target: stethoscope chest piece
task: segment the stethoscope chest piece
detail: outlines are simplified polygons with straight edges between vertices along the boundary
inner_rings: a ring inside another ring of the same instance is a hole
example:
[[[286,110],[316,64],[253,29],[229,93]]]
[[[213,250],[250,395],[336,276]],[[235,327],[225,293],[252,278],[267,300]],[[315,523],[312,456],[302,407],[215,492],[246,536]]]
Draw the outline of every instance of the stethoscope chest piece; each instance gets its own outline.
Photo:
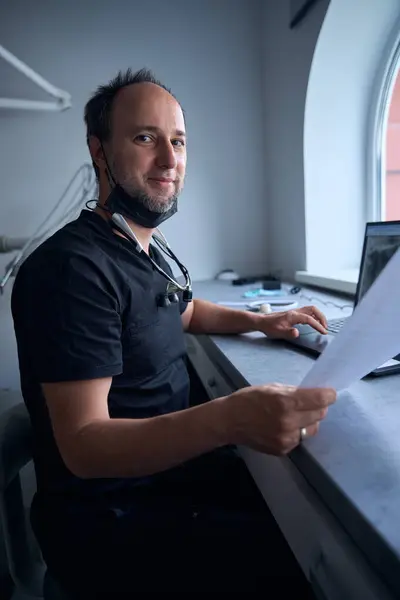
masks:
[[[170,294],[166,293],[164,294],[159,294],[157,297],[157,306],[158,306],[162,308],[166,308],[174,304],[178,304],[179,302],[179,298],[177,294],[175,293]]]

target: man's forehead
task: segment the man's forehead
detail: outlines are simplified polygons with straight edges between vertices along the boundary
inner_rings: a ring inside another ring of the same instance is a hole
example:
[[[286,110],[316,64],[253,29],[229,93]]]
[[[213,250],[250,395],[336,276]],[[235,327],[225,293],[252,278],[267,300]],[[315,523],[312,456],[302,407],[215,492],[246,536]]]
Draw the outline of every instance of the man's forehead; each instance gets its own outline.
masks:
[[[113,118],[116,122],[145,123],[151,125],[157,126],[158,121],[166,118],[169,121],[175,121],[177,129],[184,129],[184,122],[183,111],[176,99],[166,90],[155,84],[145,82],[128,86],[120,91],[115,99],[113,109]]]

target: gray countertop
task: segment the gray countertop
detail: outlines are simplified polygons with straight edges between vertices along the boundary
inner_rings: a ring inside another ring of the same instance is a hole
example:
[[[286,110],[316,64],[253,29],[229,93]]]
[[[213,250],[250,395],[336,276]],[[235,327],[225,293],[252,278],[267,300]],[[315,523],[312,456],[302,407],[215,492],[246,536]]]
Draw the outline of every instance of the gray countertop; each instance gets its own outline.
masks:
[[[354,384],[346,391],[339,394],[336,404],[330,408],[327,418],[321,424],[319,435],[307,440],[291,454],[291,458],[346,529],[353,539],[400,597],[400,374],[376,378],[367,378]],[[211,336],[203,339],[203,344],[220,368],[237,387],[277,382],[299,385],[315,359],[285,342],[269,340],[260,332],[238,336]],[[194,283],[194,296],[214,301],[240,301],[246,288],[233,286],[227,282],[208,281]],[[341,305],[348,304],[350,300],[303,288],[302,294]],[[331,305],[326,306],[314,299],[313,303],[329,317],[345,316],[351,313],[351,309],[341,310]],[[311,303],[305,298],[294,296],[303,305]]]

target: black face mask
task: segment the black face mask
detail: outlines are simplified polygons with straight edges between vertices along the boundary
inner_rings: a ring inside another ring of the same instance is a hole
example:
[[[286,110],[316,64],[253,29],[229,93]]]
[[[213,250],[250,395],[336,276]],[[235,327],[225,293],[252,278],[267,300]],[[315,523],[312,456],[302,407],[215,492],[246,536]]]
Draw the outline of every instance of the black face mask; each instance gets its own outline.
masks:
[[[134,196],[129,195],[118,183],[113,188],[105,203],[105,207],[112,213],[118,213],[133,221],[140,226],[148,228],[157,228],[163,222],[172,216],[177,212],[177,201],[176,198],[171,208],[164,212],[160,212],[152,211],[144,206],[143,203]]]

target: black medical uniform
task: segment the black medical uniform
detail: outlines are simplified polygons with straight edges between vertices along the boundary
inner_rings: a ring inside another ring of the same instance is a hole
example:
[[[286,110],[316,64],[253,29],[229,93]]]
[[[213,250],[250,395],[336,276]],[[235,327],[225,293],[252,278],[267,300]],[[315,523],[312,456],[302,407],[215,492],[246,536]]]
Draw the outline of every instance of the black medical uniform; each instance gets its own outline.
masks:
[[[108,405],[110,418],[146,418],[188,408],[190,386],[181,316],[187,305],[182,300],[166,308],[158,305],[157,298],[166,292],[166,281],[143,253],[139,254],[132,242],[114,234],[109,224],[96,213],[84,210],[76,220],[68,224],[37,248],[19,269],[13,289],[12,310],[17,341],[22,393],[31,418],[34,434],[34,461],[38,485],[31,512],[33,527],[49,570],[74,598],[134,598],[163,592],[184,593],[189,597],[210,592],[248,595],[259,591],[264,598],[276,598],[264,588],[276,575],[280,593],[293,585],[297,599],[308,597],[304,581],[292,556],[244,466],[230,448],[215,451],[154,476],[135,478],[82,479],[73,475],[65,465],[56,446],[46,405],[40,383],[85,380],[112,376]],[[166,271],[171,272],[169,265],[158,250],[151,247],[152,258]]]

